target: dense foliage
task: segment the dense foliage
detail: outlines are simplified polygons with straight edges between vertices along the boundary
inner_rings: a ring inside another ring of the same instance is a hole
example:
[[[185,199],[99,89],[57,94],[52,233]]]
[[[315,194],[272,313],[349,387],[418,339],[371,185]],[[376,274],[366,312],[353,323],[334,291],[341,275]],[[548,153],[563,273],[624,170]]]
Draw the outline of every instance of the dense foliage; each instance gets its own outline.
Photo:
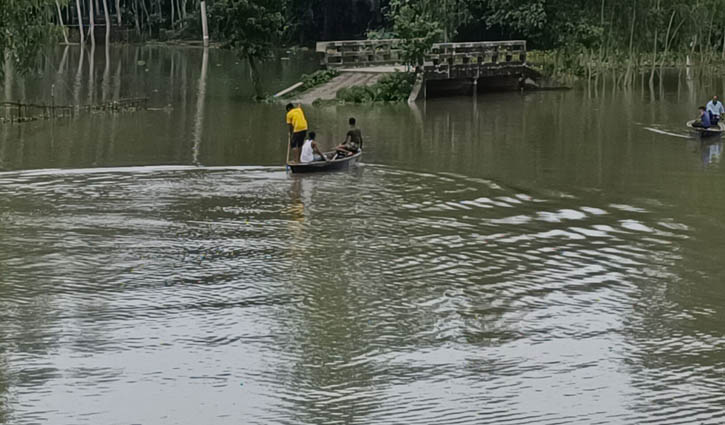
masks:
[[[304,74],[301,79],[303,83],[302,90],[307,90],[311,88],[315,87],[328,82],[334,78],[339,75],[339,70],[333,68],[327,69],[319,70],[311,74]]]
[[[417,63],[423,50],[434,41],[453,41],[526,39],[530,48],[557,51],[569,60],[579,57],[596,63],[662,63],[666,60],[681,60],[686,53],[694,60],[709,62],[725,59],[725,5],[722,0],[207,0],[211,38],[239,50],[242,56],[259,58],[266,55],[273,46],[310,43],[320,40],[363,38],[369,36],[399,37],[405,40],[409,64]],[[113,29],[137,34],[137,38],[176,37],[201,38],[200,0],[15,0],[2,0],[0,11],[0,49],[9,52],[16,62],[24,62],[38,51],[37,46],[58,32],[50,29],[50,22],[78,25],[80,14],[86,33],[90,24],[104,22],[106,10]],[[78,40],[78,31],[72,26],[71,34]]]
[[[421,65],[426,54],[443,33],[441,25],[436,19],[435,10],[426,6],[426,2],[421,2],[417,0],[392,0],[389,15],[393,25],[393,36],[402,39],[402,46],[404,53],[403,58],[407,64],[413,66]]]
[[[38,46],[54,38],[58,29],[51,24],[51,16],[56,7],[55,0],[2,0],[0,7],[0,54],[4,52],[7,60],[11,61],[20,69],[28,68],[32,59],[38,55]],[[6,61],[0,60],[0,73]]]
[[[407,100],[412,90],[415,79],[415,74],[402,72],[398,72],[393,74],[388,74],[375,84],[368,86],[355,86],[341,89],[337,94],[337,99],[342,102],[351,103],[396,102],[402,102]]]
[[[364,38],[368,32],[404,37],[436,33],[439,40],[487,40],[521,38],[528,40],[533,48],[545,49],[566,48],[629,50],[631,40],[633,51],[652,51],[656,36],[659,47],[674,50],[721,51],[725,37],[725,4],[720,0],[413,0],[206,0],[210,15],[227,12],[231,5],[244,6],[236,10],[270,9],[279,14],[284,23],[278,42],[286,44],[305,44],[320,40]],[[199,35],[199,0],[107,0],[111,15],[124,26],[137,29],[142,34],[154,37],[161,29],[178,31],[187,26],[194,27],[182,35]],[[102,0],[73,0],[62,10],[65,21],[77,22],[77,2],[84,15],[84,23],[88,25],[91,8],[99,21],[103,16]],[[37,9],[37,5],[55,5],[53,0],[4,0],[10,7],[3,6],[2,12],[16,10],[20,4]],[[277,30],[279,21],[254,21],[246,36],[253,36],[252,29]],[[212,38],[222,40],[226,35],[222,28],[212,26]]]

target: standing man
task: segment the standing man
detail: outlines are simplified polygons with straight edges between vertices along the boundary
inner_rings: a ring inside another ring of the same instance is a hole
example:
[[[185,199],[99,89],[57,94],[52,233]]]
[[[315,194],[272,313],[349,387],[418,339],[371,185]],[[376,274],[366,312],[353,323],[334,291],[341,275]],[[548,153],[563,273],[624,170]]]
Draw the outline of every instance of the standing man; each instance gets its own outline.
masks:
[[[308,127],[306,119],[300,105],[295,107],[292,103],[286,104],[286,120],[289,130],[290,144],[293,154],[294,162],[300,163],[301,148],[303,145],[306,138]]]
[[[722,102],[719,101],[718,96],[714,96],[712,100],[706,104],[706,109],[710,116],[712,125],[717,125],[721,118],[721,115],[725,114],[725,109],[723,106]]]

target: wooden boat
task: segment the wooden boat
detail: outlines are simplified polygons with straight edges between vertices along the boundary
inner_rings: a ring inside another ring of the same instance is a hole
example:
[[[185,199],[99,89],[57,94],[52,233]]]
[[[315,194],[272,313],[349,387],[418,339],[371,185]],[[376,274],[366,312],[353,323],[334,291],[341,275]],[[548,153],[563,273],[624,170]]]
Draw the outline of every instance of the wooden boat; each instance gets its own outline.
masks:
[[[305,163],[287,162],[287,168],[293,173],[302,173],[323,172],[344,170],[358,163],[362,154],[362,150],[353,155],[337,159],[326,161],[318,161]],[[336,152],[326,152],[325,156],[329,158],[335,156]]]
[[[706,128],[696,127],[692,125],[696,122],[696,120],[692,120],[687,122],[687,127],[699,134],[702,137],[707,137],[718,136],[725,132],[725,123],[720,121],[717,125]]]

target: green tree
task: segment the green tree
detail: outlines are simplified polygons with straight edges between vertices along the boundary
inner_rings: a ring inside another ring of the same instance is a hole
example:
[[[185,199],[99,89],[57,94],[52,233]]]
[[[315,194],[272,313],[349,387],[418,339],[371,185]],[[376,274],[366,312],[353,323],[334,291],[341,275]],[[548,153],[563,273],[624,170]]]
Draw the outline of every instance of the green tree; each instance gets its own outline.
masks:
[[[56,0],[3,0],[0,9],[0,53],[4,54],[5,58],[14,62],[17,69],[21,71],[31,69],[34,61],[38,56],[42,46],[46,45],[61,35],[59,29],[51,22],[56,12]],[[0,59],[0,73],[4,66],[4,61]],[[64,6],[67,1],[61,0]]]
[[[439,40],[443,32],[441,25],[435,18],[432,8],[426,7],[428,3],[414,0],[391,0],[389,16],[393,23],[393,30],[396,36],[402,40],[403,58],[407,65],[415,67],[423,63],[426,54],[435,42]]]
[[[250,72],[256,95],[262,97],[259,73],[257,67],[257,61],[262,60],[270,55],[274,47],[279,46],[279,41],[285,32],[284,3],[278,0],[218,0],[211,5],[209,12],[209,17],[212,33],[220,37],[226,47],[231,49],[248,62],[250,68]]]

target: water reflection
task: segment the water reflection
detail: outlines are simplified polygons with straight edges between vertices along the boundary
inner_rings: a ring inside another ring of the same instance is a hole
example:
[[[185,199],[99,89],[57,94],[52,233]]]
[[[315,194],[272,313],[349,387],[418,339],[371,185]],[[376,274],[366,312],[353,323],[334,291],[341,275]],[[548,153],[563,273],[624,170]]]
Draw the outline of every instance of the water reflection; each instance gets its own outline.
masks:
[[[719,163],[722,153],[723,144],[721,140],[716,141],[701,141],[701,153],[702,157],[703,165],[706,166],[713,164]]]
[[[8,410],[9,399],[8,401],[9,395],[10,385],[7,378],[7,369],[6,360],[4,354],[2,350],[0,350],[0,423],[9,423],[9,408]]]
[[[196,111],[194,124],[193,143],[192,153],[193,157],[192,161],[194,165],[199,165],[199,152],[202,139],[203,127],[204,106],[206,99],[206,87],[209,49],[205,47],[203,50],[203,54],[201,72],[199,78]]]

